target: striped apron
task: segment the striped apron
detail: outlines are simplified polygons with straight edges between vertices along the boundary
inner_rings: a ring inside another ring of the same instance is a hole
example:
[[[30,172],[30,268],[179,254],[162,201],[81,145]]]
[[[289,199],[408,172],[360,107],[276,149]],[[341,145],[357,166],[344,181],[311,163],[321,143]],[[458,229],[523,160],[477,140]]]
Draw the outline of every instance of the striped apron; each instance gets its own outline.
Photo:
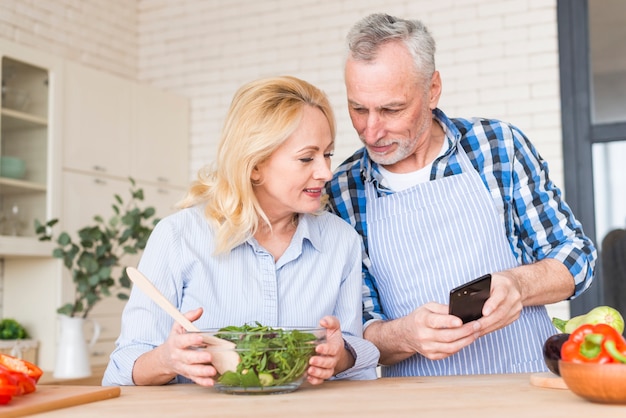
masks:
[[[487,189],[462,148],[458,146],[458,157],[462,170],[461,174],[419,184],[406,190],[383,196],[378,195],[372,182],[366,183],[369,254],[382,308],[388,319],[395,319],[407,315],[423,304],[433,301],[447,305],[450,289],[487,273],[502,271],[519,265],[506,238],[503,222]],[[416,375],[414,376],[535,372],[547,370],[543,360],[542,347],[546,339],[555,332],[544,306],[524,307],[519,319],[504,328],[484,336],[450,357],[440,360],[431,360],[416,354],[394,365],[382,367],[382,377]]]

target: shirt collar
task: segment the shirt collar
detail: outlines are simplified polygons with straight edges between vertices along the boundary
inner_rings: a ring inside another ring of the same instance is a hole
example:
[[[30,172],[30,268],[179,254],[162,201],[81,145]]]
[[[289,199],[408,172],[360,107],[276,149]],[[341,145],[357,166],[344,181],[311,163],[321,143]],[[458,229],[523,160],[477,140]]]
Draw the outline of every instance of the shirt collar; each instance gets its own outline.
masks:
[[[313,217],[318,216],[311,214],[300,214],[299,219],[298,226],[295,233],[293,241],[299,243],[301,247],[304,240],[308,240],[317,251],[320,252],[322,251],[322,239],[321,232],[319,228],[314,228]]]
[[[297,254],[301,254],[304,240],[308,240],[318,252],[322,252],[322,237],[319,228],[313,228],[313,221],[312,217],[317,215],[305,214],[299,214],[298,224],[291,243],[287,249],[286,252],[296,251]],[[261,250],[261,247],[254,237],[250,237],[245,241],[256,250]]]
[[[444,131],[445,136],[448,141],[449,149],[454,149],[456,147],[462,136],[462,135],[458,128],[453,121],[449,119],[445,113],[438,108],[433,109],[433,118],[441,124]]]

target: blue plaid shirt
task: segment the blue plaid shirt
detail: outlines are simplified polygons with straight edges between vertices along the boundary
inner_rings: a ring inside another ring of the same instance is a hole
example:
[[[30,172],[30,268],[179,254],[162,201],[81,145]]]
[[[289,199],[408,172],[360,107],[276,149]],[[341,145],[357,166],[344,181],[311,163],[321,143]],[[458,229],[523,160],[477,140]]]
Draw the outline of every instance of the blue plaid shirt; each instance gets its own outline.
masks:
[[[593,279],[595,262],[597,256],[596,249],[562,198],[561,191],[551,182],[547,164],[523,133],[515,127],[497,120],[478,119],[449,119],[440,109],[435,109],[432,114],[445,130],[449,150],[433,162],[430,181],[462,173],[457,157],[457,147],[462,147],[490,193],[504,224],[511,250],[520,264],[528,264],[547,258],[559,260],[568,268],[575,280],[575,291],[572,298],[577,296],[589,287]],[[326,186],[330,209],[353,226],[363,239],[363,320],[386,319],[379,302],[376,280],[370,272],[371,262],[368,255],[365,185],[366,180],[373,182],[380,196],[394,192],[382,186],[382,178],[376,163],[371,161],[363,147],[341,164],[336,170],[332,180]]]

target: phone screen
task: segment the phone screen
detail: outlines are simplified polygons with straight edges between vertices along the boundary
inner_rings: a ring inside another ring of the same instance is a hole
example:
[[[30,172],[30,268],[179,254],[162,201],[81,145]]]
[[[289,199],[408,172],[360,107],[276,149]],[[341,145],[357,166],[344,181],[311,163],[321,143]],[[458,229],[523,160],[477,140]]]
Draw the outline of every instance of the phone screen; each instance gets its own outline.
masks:
[[[491,274],[487,274],[451,290],[449,300],[449,313],[458,317],[465,323],[481,318],[483,305],[490,295]]]

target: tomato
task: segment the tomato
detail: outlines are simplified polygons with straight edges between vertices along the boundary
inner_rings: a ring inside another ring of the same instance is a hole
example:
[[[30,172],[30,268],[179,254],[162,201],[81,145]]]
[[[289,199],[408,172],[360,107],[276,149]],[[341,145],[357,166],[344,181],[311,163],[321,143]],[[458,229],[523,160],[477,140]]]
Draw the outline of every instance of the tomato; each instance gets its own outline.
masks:
[[[43,373],[43,371],[39,367],[34,364],[22,359],[8,355],[0,353],[0,364],[8,369],[13,372],[19,372],[24,374],[34,380],[36,384]]]

